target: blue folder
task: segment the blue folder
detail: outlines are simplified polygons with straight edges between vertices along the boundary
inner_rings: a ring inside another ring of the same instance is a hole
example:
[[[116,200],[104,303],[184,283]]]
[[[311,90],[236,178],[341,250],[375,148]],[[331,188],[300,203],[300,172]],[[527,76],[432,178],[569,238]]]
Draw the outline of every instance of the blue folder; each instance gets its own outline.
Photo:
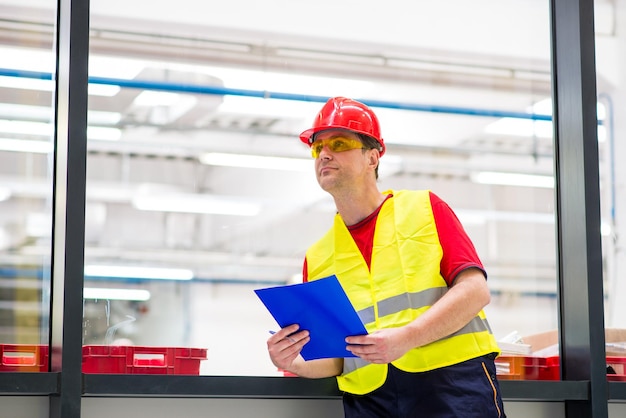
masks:
[[[301,330],[309,330],[311,340],[303,348],[301,352],[302,357],[306,360],[325,358],[332,358],[355,357],[352,353],[346,350],[345,337],[350,336],[368,334],[365,328],[336,277],[334,275],[329,277],[305,283],[280,286],[254,290],[281,328],[298,323]]]

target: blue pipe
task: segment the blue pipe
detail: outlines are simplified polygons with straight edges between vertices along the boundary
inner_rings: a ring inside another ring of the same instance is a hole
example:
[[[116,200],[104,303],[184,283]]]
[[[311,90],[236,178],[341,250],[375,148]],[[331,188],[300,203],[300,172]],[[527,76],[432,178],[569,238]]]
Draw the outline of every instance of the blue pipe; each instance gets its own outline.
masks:
[[[121,87],[184,93],[219,95],[228,95],[272,99],[325,103],[330,98],[326,96],[308,95],[258,90],[241,89],[216,86],[205,86],[151,81],[131,80],[97,77],[89,77],[88,82],[93,84],[112,85]],[[382,101],[378,100],[358,99],[363,103],[373,107],[426,112],[476,116],[501,118],[505,117],[521,119],[552,121],[552,116],[520,112],[516,112],[488,109],[481,109],[447,106],[429,105],[410,103]],[[53,80],[52,73],[39,72],[0,68],[0,76],[27,78],[45,80]]]

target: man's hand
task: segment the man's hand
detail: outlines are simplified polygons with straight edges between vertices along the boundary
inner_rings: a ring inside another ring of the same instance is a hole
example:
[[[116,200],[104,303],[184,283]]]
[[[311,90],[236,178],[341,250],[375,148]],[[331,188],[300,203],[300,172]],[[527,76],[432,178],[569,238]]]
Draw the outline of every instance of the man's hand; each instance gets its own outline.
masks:
[[[306,361],[300,356],[303,346],[310,341],[310,336],[307,330],[298,331],[300,325],[294,324],[279,330],[267,340],[268,351],[272,362],[278,369],[287,371],[301,377],[312,378],[321,378],[337,376],[341,374],[343,367],[343,358],[328,358]]]
[[[377,331],[368,335],[347,337],[346,340],[348,344],[347,349],[354,354],[366,361],[377,364],[387,364],[401,357],[412,348],[410,343],[405,336],[406,332],[401,328],[390,328]]]
[[[293,370],[294,361],[299,355],[303,347],[310,339],[309,332],[305,330],[298,333],[299,325],[293,324],[278,331],[267,340],[268,351],[273,364],[280,369],[292,372],[297,374],[296,370]]]

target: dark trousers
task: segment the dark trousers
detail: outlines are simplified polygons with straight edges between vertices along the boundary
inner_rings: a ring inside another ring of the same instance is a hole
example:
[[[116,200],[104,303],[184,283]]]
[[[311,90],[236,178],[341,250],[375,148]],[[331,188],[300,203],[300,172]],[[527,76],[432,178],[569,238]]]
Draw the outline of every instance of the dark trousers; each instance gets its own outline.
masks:
[[[419,373],[410,373],[402,371],[390,364],[387,379],[383,386],[366,395],[355,395],[347,393],[343,395],[344,412],[346,418],[460,418],[506,418],[497,379],[493,355],[487,355],[436,370]]]

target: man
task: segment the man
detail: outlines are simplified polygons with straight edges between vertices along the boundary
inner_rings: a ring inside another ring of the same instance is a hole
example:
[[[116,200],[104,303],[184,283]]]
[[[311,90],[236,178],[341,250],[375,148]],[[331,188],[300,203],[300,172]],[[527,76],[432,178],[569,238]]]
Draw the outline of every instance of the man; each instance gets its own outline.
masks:
[[[268,339],[268,351],[275,366],[302,377],[317,378],[336,376],[343,395],[345,417],[443,417],[484,418],[505,417],[493,360],[500,351],[482,310],[491,300],[484,269],[472,243],[449,206],[430,191],[379,191],[377,186],[378,164],[385,151],[377,117],[371,109],[362,103],[344,97],[334,97],[324,105],[311,128],[301,134],[300,139],[311,147],[317,180],[321,188],[333,196],[337,211],[333,227],[307,251],[303,270],[305,281],[336,275],[368,331],[367,335],[346,338],[347,349],[358,357],[304,361],[298,354],[310,338],[308,332],[293,324],[282,329]]]

